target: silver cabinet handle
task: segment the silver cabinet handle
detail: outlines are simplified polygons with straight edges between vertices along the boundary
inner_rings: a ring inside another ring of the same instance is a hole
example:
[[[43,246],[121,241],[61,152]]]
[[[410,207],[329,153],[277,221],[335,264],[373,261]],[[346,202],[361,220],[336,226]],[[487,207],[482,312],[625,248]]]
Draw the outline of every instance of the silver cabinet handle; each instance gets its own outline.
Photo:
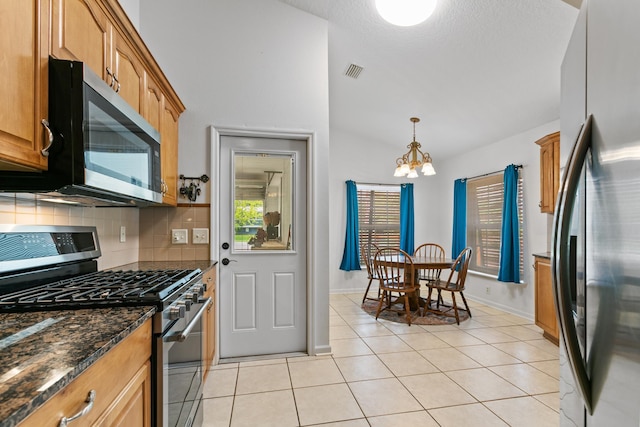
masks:
[[[114,76],[112,72],[109,67],[106,67],[107,76],[110,78],[107,82],[109,86],[109,87],[113,87],[114,83]]]
[[[590,114],[581,130],[576,143],[569,158],[566,171],[558,197],[559,202],[554,214],[552,266],[555,300],[559,323],[564,337],[563,343],[576,385],[582,397],[587,411],[592,415],[592,395],[591,382],[587,374],[587,369],[580,348],[575,324],[572,312],[569,280],[570,276],[570,269],[567,243],[569,239],[570,225],[574,202],[581,172],[591,141],[592,116]]]
[[[207,311],[208,306],[212,299],[213,298],[209,297],[203,301],[203,305],[194,316],[189,323],[182,332],[177,333],[170,335],[165,338],[165,341],[170,342],[176,341],[181,342],[185,341],[205,311]]]
[[[118,93],[120,89],[120,85],[119,81],[117,77],[114,72],[113,77],[113,87],[116,93]]]
[[[68,423],[73,421],[85,415],[90,412],[93,406],[95,400],[96,394],[95,390],[91,390],[88,395],[85,401],[87,404],[81,411],[70,417],[62,417],[59,422],[58,427],[67,427]]]
[[[50,128],[49,122],[45,119],[42,119],[41,124],[43,125],[47,132],[48,136],[48,142],[47,146],[42,149],[41,153],[44,157],[48,157],[49,155],[49,151],[54,141],[54,137],[52,132]]]

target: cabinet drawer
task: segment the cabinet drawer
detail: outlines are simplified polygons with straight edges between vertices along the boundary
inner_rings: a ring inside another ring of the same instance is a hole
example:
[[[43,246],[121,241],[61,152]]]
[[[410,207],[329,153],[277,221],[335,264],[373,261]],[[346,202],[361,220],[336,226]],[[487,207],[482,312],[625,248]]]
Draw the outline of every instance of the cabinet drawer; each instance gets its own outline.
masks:
[[[93,408],[74,424],[79,425],[93,425],[114,404],[136,376],[140,376],[141,367],[147,365],[151,355],[151,319],[147,321],[88,368],[67,386],[56,394],[22,422],[19,426],[56,427],[63,416],[70,417],[81,411],[87,405],[85,401],[90,391],[95,390],[95,399]]]

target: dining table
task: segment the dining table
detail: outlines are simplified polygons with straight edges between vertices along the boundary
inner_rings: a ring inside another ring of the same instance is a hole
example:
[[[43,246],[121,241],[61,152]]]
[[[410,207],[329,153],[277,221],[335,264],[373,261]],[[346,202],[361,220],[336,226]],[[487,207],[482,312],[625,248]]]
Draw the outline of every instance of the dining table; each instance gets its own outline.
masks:
[[[410,298],[410,310],[416,310],[420,307],[423,307],[426,303],[425,299],[420,297],[420,287],[419,270],[425,270],[429,269],[440,270],[446,270],[451,269],[455,262],[455,259],[443,257],[410,256],[413,263],[414,271],[409,273],[408,276],[412,277],[414,284],[418,285],[415,294],[415,298]],[[377,260],[383,264],[386,262],[391,262],[384,259],[388,257],[382,257]]]

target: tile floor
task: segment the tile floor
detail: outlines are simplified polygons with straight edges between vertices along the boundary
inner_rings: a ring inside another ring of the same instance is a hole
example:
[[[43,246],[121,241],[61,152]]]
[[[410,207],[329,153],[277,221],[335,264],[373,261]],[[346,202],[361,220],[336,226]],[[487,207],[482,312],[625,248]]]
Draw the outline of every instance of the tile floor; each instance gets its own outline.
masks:
[[[206,427],[276,426],[375,427],[408,426],[523,426],[542,427],[557,426],[559,422],[559,374],[558,347],[542,338],[541,330],[527,320],[469,300],[473,317],[459,326],[417,326],[375,320],[360,309],[361,294],[331,295],[331,356],[287,358],[217,365],[210,373],[204,391],[204,418]]]

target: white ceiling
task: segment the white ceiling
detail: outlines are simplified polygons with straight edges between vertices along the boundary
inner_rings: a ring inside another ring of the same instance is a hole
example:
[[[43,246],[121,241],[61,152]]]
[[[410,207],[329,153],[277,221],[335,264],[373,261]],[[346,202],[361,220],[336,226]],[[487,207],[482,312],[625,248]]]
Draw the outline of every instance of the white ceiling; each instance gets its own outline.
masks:
[[[560,66],[578,12],[576,8],[561,0],[440,0],[434,13],[426,22],[414,27],[395,27],[382,20],[375,10],[374,0],[280,0],[283,2],[329,20],[330,129],[349,133],[367,140],[398,145],[399,156],[411,139],[412,129],[409,117],[416,116],[422,119],[416,126],[416,138],[436,161],[484,144],[495,142],[559,118]],[[365,68],[357,79],[346,77],[344,73],[351,62]]]

